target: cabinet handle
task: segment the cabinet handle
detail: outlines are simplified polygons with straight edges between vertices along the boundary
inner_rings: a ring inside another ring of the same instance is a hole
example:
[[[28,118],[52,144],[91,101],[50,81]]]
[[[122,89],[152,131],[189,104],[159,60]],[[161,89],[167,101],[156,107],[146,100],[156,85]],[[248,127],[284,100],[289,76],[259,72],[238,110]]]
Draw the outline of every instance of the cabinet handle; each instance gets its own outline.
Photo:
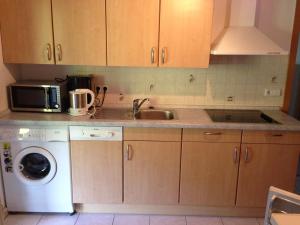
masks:
[[[62,48],[61,44],[58,44],[57,47],[57,52],[58,50],[57,56],[58,54],[58,60],[61,61],[62,61]]]
[[[128,161],[132,160],[132,146],[128,144],[126,150],[126,158]]]
[[[245,149],[244,161],[247,163],[249,160],[249,150],[247,146]]]
[[[151,64],[154,64],[155,62],[155,47],[151,48]]]
[[[204,132],[204,135],[222,135],[222,132]]]
[[[284,135],[282,134],[271,134],[272,137],[282,137]]]
[[[236,165],[239,161],[239,156],[238,149],[236,146],[234,149],[233,160]]]
[[[52,50],[51,45],[49,42],[47,45],[47,51],[48,61],[51,61],[52,59]]]
[[[164,48],[166,47],[162,48],[162,55],[161,56],[162,64],[165,64],[166,60],[166,48]]]

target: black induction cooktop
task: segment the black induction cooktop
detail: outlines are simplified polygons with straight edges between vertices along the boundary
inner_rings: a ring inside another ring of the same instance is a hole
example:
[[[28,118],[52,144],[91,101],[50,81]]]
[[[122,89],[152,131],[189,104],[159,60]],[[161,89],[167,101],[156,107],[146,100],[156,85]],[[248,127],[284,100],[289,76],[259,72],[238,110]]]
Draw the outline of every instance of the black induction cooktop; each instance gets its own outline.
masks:
[[[269,116],[262,112],[258,110],[244,110],[214,109],[205,109],[205,110],[208,114],[214,123],[215,122],[222,122],[243,123],[264,123],[269,124],[267,123],[274,124],[279,124],[279,122],[278,122]]]

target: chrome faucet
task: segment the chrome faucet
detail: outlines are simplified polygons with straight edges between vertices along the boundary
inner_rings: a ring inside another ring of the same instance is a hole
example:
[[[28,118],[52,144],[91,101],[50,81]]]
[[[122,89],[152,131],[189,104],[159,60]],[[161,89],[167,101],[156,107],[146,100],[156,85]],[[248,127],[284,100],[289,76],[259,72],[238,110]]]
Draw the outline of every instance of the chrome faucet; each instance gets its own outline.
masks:
[[[139,111],[141,107],[144,103],[144,102],[149,101],[151,100],[149,98],[145,98],[143,99],[134,99],[133,102],[133,116],[135,116]]]

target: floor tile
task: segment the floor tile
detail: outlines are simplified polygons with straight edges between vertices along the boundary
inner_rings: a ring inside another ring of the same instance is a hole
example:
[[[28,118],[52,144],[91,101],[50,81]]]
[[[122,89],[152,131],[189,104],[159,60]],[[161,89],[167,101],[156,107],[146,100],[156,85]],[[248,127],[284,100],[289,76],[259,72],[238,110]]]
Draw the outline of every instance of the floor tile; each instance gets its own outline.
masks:
[[[186,220],[184,216],[151,216],[150,219],[150,225],[186,225]]]
[[[47,215],[43,215],[38,225],[53,225],[57,224],[62,225],[73,225],[76,223],[78,216],[78,214],[71,216],[68,214],[51,214]]]
[[[264,225],[264,218],[257,218],[257,220],[259,224],[260,225]]]
[[[40,220],[42,216],[43,215],[33,214],[12,214],[8,216],[5,221],[5,225],[37,225]]]
[[[187,225],[223,225],[220,217],[209,217],[193,216],[188,216],[186,217],[187,223]]]
[[[113,224],[114,216],[113,214],[106,214],[88,213],[81,214],[83,213],[81,213],[78,218],[76,225],[111,225]]]
[[[113,225],[149,225],[149,216],[143,215],[116,215],[114,219],[114,221]]]
[[[220,218],[222,219],[223,225],[259,225],[257,220],[255,219],[257,218],[241,218],[225,217]]]

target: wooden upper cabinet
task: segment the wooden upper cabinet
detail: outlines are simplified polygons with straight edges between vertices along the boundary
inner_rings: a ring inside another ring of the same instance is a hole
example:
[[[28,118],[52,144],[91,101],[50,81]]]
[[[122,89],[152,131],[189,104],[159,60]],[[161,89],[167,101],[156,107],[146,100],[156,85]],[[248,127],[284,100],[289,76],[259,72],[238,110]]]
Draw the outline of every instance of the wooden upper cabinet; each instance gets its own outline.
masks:
[[[108,47],[107,52],[107,62],[108,66],[129,66],[156,67],[158,64],[158,43],[159,21],[159,0],[109,0],[107,3],[107,45]]]
[[[106,66],[106,33],[105,10],[105,0],[84,0],[86,1],[78,0],[52,0],[54,36],[56,59],[56,64],[79,65],[93,65]]]
[[[207,68],[209,64],[211,37],[213,10],[213,0],[190,0],[186,1],[182,0],[161,0],[160,25],[160,51],[159,66],[164,67],[184,67]]]
[[[3,59],[5,63],[17,63],[40,64],[54,64],[53,49],[53,37],[52,28],[51,5],[51,0],[1,0],[0,14],[1,18],[1,30],[3,53]]]

